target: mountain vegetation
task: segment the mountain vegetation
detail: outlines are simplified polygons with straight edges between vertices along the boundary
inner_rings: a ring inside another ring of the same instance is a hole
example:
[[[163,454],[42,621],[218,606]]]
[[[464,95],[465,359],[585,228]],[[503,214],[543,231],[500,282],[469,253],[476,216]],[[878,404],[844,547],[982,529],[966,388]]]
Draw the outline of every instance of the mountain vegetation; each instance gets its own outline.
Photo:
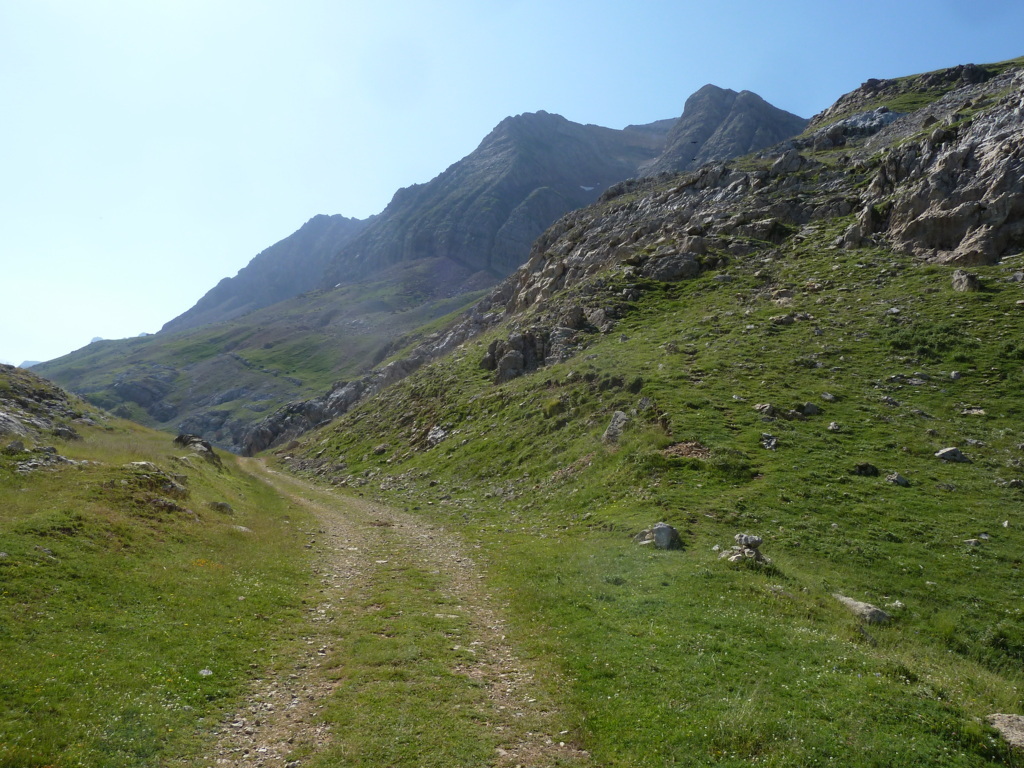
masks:
[[[1021,765],[1014,729],[1022,724],[1024,412],[1024,59],[864,83],[781,144],[695,169],[612,183],[588,206],[566,213],[536,238],[518,269],[453,297],[431,292],[414,324],[379,326],[382,339],[344,379],[240,426],[231,441],[261,459],[225,458],[223,466],[166,452],[167,438],[115,420],[14,368],[0,371],[0,420],[12,441],[0,458],[3,642],[22,651],[0,688],[8,714],[0,716],[0,765],[46,765],[64,750],[87,765],[187,763],[199,755],[226,765],[391,765],[738,766]],[[318,289],[233,320],[165,338],[178,345],[207,339],[195,362],[230,339],[196,335],[220,328],[295,350],[306,333],[267,338],[270,314],[294,313],[296,331],[337,294],[397,302],[395,284],[417,286],[415,269],[457,269],[439,250],[423,262],[390,245],[380,273],[356,260],[362,284]],[[140,360],[153,390],[178,364]],[[79,689],[98,676],[112,685],[89,700]],[[114,649],[105,640],[128,626],[129,639]],[[370,224],[349,242],[369,242]],[[80,383],[95,374],[79,362]]]

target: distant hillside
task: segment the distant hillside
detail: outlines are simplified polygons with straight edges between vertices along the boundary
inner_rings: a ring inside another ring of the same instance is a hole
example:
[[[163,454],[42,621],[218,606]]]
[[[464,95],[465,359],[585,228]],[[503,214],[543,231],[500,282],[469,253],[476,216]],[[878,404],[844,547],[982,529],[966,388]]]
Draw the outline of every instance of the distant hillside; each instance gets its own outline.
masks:
[[[326,266],[341,247],[366,227],[369,221],[336,216],[317,215],[311,219],[293,234],[258,254],[234,278],[224,278],[189,310],[165,324],[161,331],[176,331],[216,322],[231,320],[253,310],[271,305],[317,287]]]

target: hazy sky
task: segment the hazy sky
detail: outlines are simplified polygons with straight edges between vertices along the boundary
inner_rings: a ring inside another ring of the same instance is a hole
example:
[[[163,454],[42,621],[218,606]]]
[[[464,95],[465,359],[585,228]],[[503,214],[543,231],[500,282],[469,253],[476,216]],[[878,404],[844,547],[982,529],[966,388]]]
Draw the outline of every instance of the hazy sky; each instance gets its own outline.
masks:
[[[227,275],[319,213],[364,217],[382,211],[397,188],[428,181],[465,155],[505,116],[543,109],[579,122],[617,127],[680,115],[686,97],[706,83],[755,92],[780,107],[808,118],[869,77],[899,76],[968,62],[987,63],[1024,55],[1024,4],[1017,0],[868,0],[854,5],[791,0],[632,0],[461,0],[348,2],[321,0],[0,0],[0,361],[47,360],[84,346],[93,337],[115,338],[156,331]]]

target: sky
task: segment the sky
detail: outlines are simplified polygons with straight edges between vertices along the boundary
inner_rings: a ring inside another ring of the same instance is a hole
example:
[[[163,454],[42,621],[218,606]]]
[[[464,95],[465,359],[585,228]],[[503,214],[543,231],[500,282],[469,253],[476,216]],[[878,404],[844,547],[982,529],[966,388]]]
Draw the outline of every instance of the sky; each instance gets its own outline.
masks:
[[[99,338],[121,338],[155,331],[261,252],[321,212],[362,218],[381,212],[397,189],[429,180],[472,151],[504,116],[543,110],[615,129],[681,115],[685,98],[705,84],[755,92],[778,107],[808,118],[870,77],[896,77],[960,64],[995,62],[1024,55],[1024,4],[1017,0],[865,0],[853,6],[815,0],[632,0],[432,0],[0,0],[0,363],[51,360]]]

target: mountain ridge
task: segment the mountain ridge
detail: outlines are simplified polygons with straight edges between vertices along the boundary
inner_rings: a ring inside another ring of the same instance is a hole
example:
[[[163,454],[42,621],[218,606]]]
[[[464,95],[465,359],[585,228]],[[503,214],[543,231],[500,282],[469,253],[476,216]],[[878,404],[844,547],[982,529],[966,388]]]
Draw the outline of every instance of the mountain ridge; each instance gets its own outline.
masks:
[[[160,333],[144,341],[100,342],[41,366],[40,370],[99,404],[153,426],[198,433],[224,447],[238,450],[245,430],[269,409],[322,392],[331,381],[353,381],[394,351],[395,340],[414,332],[419,325],[468,303],[524,262],[536,237],[563,214],[594,202],[607,188],[637,174],[642,166],[660,155],[673,120],[617,129],[576,123],[543,111],[506,117],[467,155],[427,183],[399,189],[383,212],[362,222],[340,216],[316,216],[291,235],[262,252],[234,277],[222,280],[189,311],[167,323]]]

